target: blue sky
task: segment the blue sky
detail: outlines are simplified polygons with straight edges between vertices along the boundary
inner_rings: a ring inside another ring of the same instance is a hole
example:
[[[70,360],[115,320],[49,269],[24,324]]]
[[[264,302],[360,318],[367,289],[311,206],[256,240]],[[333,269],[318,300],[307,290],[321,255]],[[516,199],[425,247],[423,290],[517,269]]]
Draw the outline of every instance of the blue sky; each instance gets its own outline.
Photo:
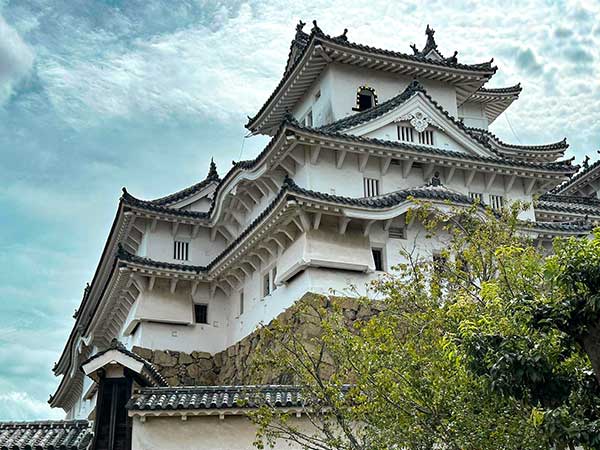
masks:
[[[91,279],[116,209],[122,185],[141,199],[161,196],[203,179],[212,156],[223,174],[236,159],[253,157],[267,141],[260,136],[244,140],[246,116],[254,114],[279,80],[298,18],[310,23],[315,17],[325,32],[337,35],[347,26],[350,40],[391,49],[409,51],[409,43],[423,45],[425,24],[434,26],[438,43],[446,55],[457,49],[462,62],[479,62],[493,57],[500,70],[489,86],[501,86],[521,82],[524,88],[521,98],[491,129],[510,143],[547,143],[567,137],[572,145],[568,155],[580,162],[586,152],[596,159],[600,141],[600,2],[517,1],[493,2],[470,1],[326,1],[308,2],[269,0],[219,2],[200,0],[0,0],[0,421],[63,417],[61,411],[50,410],[45,402],[59,381],[50,373],[72,326],[72,313],[79,303],[84,285]]]

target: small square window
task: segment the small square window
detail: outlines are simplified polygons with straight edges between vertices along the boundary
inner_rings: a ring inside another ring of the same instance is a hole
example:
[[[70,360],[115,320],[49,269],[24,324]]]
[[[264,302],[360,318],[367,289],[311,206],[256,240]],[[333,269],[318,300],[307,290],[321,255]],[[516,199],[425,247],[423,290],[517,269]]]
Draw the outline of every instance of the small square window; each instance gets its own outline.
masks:
[[[195,323],[202,324],[207,324],[208,322],[207,312],[208,306],[207,304],[194,304],[194,309]]]
[[[372,252],[375,268],[376,271],[382,271],[384,270],[383,263],[383,253],[382,249],[378,248],[374,248],[373,247]]]

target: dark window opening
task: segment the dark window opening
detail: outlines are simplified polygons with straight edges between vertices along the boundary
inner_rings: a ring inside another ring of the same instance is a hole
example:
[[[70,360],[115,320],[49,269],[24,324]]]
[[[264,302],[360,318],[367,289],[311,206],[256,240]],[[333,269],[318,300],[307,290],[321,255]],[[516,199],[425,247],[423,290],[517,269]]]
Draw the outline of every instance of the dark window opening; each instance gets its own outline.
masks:
[[[358,107],[359,111],[363,111],[369,109],[373,107],[373,100],[372,93],[371,93],[367,91],[366,93],[360,93],[358,97]]]
[[[382,249],[379,249],[373,248],[372,251],[374,262],[376,272],[377,271],[382,271],[384,270],[383,265],[383,254]]]
[[[374,89],[370,87],[362,86],[357,89],[356,106],[352,109],[355,111],[364,111],[369,109],[377,105],[377,95]]]
[[[202,324],[208,324],[207,315],[208,304],[195,304],[194,307],[195,323]]]

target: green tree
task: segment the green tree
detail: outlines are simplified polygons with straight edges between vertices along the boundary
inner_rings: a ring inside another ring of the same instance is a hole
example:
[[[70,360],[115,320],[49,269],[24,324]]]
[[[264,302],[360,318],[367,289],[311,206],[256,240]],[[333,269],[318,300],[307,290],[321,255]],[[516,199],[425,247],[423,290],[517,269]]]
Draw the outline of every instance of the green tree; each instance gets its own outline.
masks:
[[[443,251],[433,262],[429,256],[404,252],[405,263],[372,285],[369,295],[357,299],[364,307],[376,305],[379,313],[348,325],[342,306],[349,299],[335,296],[315,298],[298,306],[297,316],[320,326],[320,335],[309,338],[292,323],[276,323],[262,330],[276,344],[265,350],[257,369],[276,370],[286,379],[300,386],[307,404],[304,423],[265,405],[251,418],[258,424],[257,447],[285,438],[312,450],[430,449],[439,446],[450,449],[534,449],[586,447],[600,448],[600,391],[597,382],[600,350],[598,346],[600,297],[600,232],[592,238],[556,240],[552,256],[545,257],[533,244],[523,222],[517,219],[523,205],[516,205],[499,215],[476,206],[466,209],[435,209],[429,204],[418,204],[412,213],[425,225],[429,236],[441,242]]]

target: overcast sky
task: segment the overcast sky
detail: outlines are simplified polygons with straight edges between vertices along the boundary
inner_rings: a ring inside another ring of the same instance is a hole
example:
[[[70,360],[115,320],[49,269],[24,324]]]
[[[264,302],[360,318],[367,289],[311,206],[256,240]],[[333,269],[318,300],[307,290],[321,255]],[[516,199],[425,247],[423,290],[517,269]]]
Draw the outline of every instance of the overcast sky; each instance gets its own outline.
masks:
[[[231,165],[231,161],[254,156],[266,142],[260,137],[244,139],[246,116],[255,114],[280,78],[297,21],[317,19],[324,32],[338,36],[346,26],[351,41],[408,52],[410,43],[424,45],[426,24],[433,26],[440,49],[449,56],[456,49],[461,62],[481,62],[493,57],[500,70],[488,86],[523,85],[521,97],[491,129],[506,141],[518,143],[548,143],[567,137],[572,146],[567,154],[580,161],[586,152],[595,160],[600,141],[600,2],[578,2],[390,1],[325,1],[317,2],[270,0],[220,2],[197,0],[0,0],[0,420],[15,419],[62,418],[62,412],[49,409],[46,402],[59,381],[50,374],[73,323],[72,314],[80,301],[85,283],[91,279],[113,218],[122,186],[140,198],[160,197],[204,178],[213,155],[222,175]]]

